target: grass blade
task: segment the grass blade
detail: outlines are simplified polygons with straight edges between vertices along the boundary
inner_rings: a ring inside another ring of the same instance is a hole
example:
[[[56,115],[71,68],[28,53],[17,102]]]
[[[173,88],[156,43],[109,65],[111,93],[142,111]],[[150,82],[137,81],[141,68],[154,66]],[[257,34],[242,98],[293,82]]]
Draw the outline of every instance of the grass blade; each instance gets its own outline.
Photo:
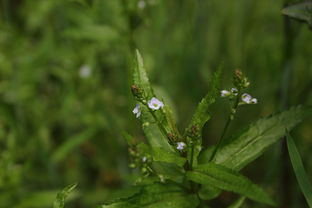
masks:
[[[303,165],[300,155],[294,142],[290,134],[287,134],[287,145],[290,158],[298,183],[305,197],[310,208],[312,208],[312,186],[309,180]]]

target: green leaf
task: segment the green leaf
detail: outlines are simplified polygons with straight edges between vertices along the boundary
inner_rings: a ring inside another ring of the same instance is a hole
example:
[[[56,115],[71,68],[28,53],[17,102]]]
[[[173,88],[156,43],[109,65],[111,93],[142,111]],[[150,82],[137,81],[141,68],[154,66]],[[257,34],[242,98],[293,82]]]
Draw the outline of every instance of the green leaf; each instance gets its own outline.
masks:
[[[196,166],[198,162],[197,159],[202,147],[202,129],[206,122],[211,118],[210,107],[216,100],[219,94],[219,89],[221,69],[219,68],[214,74],[212,78],[210,83],[210,87],[209,91],[206,96],[202,99],[197,108],[187,129],[186,130],[186,135],[188,136],[187,141],[187,143],[192,145],[188,145],[188,151],[187,157],[189,162],[194,166]]]
[[[312,2],[306,2],[302,3],[298,3],[287,7],[282,10],[282,12],[283,14],[293,18],[299,20],[307,22],[311,27],[312,25]]]
[[[139,51],[140,50],[136,50],[135,59],[135,63],[133,75],[133,84],[143,91],[144,95],[149,99],[155,96],[152,88],[149,81],[144,64],[143,59]]]
[[[53,207],[54,208],[64,208],[65,206],[65,201],[69,194],[76,188],[77,184],[73,184],[71,185],[70,185],[65,188],[60,192],[57,194],[56,199],[54,202]]]
[[[220,77],[221,71],[219,68],[214,74],[211,80],[209,92],[207,94],[201,101],[198,105],[196,110],[188,127],[188,129],[190,129],[194,126],[196,126],[201,132],[201,130],[207,121],[211,118],[210,111],[210,106],[215,102],[217,97],[218,97],[219,93]]]
[[[152,169],[157,173],[159,177],[161,177],[166,180],[167,179],[171,180],[177,183],[183,183],[184,177],[185,172],[184,169],[176,165],[177,164],[162,162],[153,162],[152,165]]]
[[[206,164],[197,166],[193,171],[190,171],[186,173],[188,179],[201,184],[212,186],[219,189],[223,190],[230,191],[240,194],[258,202],[265,203],[270,205],[274,205],[273,201],[268,194],[256,185],[254,184],[247,178],[237,172],[225,167],[212,163],[208,163]]]
[[[235,170],[239,170],[258,157],[265,151],[268,147],[276,142],[286,134],[286,130],[290,130],[303,120],[306,117],[311,114],[312,110],[311,108],[304,108],[300,107],[294,107],[289,110],[273,115],[267,118],[261,119],[256,122],[252,124],[237,137],[232,138],[229,142],[219,149],[215,157],[214,162]]]
[[[169,184],[152,184],[154,185],[145,186],[142,191],[138,194],[134,196],[124,200],[118,201],[112,204],[108,205],[103,205],[102,208],[163,208],[167,207],[174,208],[194,208],[198,206],[199,202],[197,196],[193,194],[186,193],[179,187],[175,185]]]
[[[245,197],[241,197],[231,205],[227,208],[240,208],[243,204],[245,200]]]
[[[153,147],[152,153],[153,161],[163,162],[172,163],[177,165],[181,167],[185,164],[186,160],[185,158],[178,156],[178,155],[171,152],[169,152],[163,149],[155,147]]]
[[[175,152],[172,147],[169,143],[167,139],[166,135],[163,134],[159,128],[157,123],[154,122],[156,122],[146,107],[141,105],[141,113],[140,120],[142,124],[142,128],[149,144],[152,148],[161,148],[167,151],[174,152]]]
[[[287,135],[287,143],[290,159],[296,176],[297,180],[302,192],[303,193],[310,208],[312,208],[312,186],[307,175],[302,162],[300,155],[294,142],[292,138],[288,133]]]
[[[221,190],[217,188],[213,187],[209,185],[202,185],[199,191],[199,195],[201,199],[206,200],[211,200],[219,196],[221,192]]]
[[[174,133],[177,131],[172,117],[170,111],[169,106],[166,106],[162,109],[155,112],[156,120],[153,114],[149,110],[146,106],[141,105],[141,111],[140,122],[141,120],[143,130],[146,136],[149,143],[152,147],[160,147],[168,151],[174,152],[173,148],[169,145],[167,137],[169,132]],[[133,73],[133,84],[140,89],[146,99],[150,99],[155,96],[152,88],[149,82],[146,71],[144,67],[143,58],[138,50],[136,50],[135,59],[135,65]],[[163,126],[167,132],[163,132],[159,125]]]

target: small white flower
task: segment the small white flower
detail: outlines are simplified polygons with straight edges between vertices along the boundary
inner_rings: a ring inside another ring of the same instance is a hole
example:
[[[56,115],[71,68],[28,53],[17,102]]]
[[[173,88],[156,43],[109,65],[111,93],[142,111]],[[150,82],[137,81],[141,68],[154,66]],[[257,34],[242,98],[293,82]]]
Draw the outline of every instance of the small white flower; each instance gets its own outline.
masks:
[[[144,164],[147,160],[147,157],[145,155],[142,159],[142,161]]]
[[[138,3],[138,8],[142,10],[146,7],[146,2],[144,0],[140,0]]]
[[[164,106],[163,102],[160,101],[156,98],[154,97],[149,101],[148,102],[149,109],[150,108],[154,110],[157,110],[163,107],[164,107]]]
[[[250,94],[244,93],[242,96],[242,101],[247,104],[250,104],[252,99],[252,96],[248,95]]]
[[[238,91],[237,88],[231,88],[231,91],[234,96],[237,96],[238,95]]]
[[[85,65],[81,66],[79,70],[79,74],[81,78],[86,78],[90,77],[91,73],[91,69],[88,65]]]
[[[178,141],[177,146],[176,148],[179,150],[183,150],[186,146],[187,145],[183,142],[179,142]]]
[[[242,96],[242,99],[243,103],[248,104],[257,104],[258,102],[259,101],[255,98],[254,98],[250,95],[246,93],[245,92]]]
[[[133,109],[132,113],[133,111],[133,114],[137,115],[136,116],[136,118],[139,118],[141,114],[141,112],[140,105],[138,104],[135,105],[137,106]]]
[[[255,98],[252,98],[251,101],[252,104],[257,104],[258,102],[259,101]]]
[[[232,93],[226,90],[221,90],[221,97],[226,97],[230,95]]]

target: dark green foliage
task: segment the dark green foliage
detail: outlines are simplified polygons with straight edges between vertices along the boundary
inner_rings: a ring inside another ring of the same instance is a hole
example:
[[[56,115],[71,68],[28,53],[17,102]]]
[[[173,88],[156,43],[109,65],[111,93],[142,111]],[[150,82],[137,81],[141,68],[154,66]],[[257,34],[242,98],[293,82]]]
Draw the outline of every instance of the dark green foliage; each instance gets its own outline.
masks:
[[[177,186],[170,184],[162,185],[164,184],[152,184],[142,188],[141,192],[127,199],[113,203],[110,205],[103,205],[102,208],[123,208],[127,207],[132,208],[162,208],[166,207],[175,208],[196,208],[199,203],[197,196],[195,195],[183,192],[183,190]]]
[[[294,141],[288,132],[287,137],[287,143],[289,154],[291,161],[297,180],[302,192],[303,193],[310,208],[312,207],[312,186],[304,167],[302,161],[301,157],[298,151]]]
[[[251,182],[250,180],[236,172],[222,166],[213,163],[209,163],[204,165],[200,165],[193,170],[194,171],[187,172],[187,177],[191,180],[198,183],[211,186],[218,188],[222,190],[231,191],[245,196],[253,200],[260,202],[266,203],[272,205],[274,204],[273,201],[269,195],[256,185]]]
[[[235,170],[239,170],[258,157],[270,146],[276,142],[286,134],[287,130],[290,130],[294,127],[306,117],[312,114],[312,108],[294,107],[284,112],[275,114],[267,118],[260,119],[260,120],[252,124],[247,128],[239,135],[229,139],[229,143],[223,146],[218,152],[214,160],[218,164],[220,164]]]
[[[282,12],[283,14],[295,19],[306,22],[308,24],[312,27],[312,2],[304,2],[302,3],[298,3],[287,7],[282,10]]]

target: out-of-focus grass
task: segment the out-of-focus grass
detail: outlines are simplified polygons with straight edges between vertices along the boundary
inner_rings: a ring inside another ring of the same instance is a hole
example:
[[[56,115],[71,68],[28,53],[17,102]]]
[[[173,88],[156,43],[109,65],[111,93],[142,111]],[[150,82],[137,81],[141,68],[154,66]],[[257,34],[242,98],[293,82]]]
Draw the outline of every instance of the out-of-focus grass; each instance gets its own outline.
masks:
[[[278,92],[282,76],[283,32],[282,1],[263,0],[259,1],[243,0],[206,1],[176,0],[171,1],[159,0],[151,1],[144,10],[137,8],[137,1],[107,0],[52,0],[36,1],[2,0],[0,15],[0,192],[0,207],[34,207],[29,199],[39,193],[46,193],[48,199],[53,191],[74,182],[79,182],[80,198],[72,206],[77,207],[90,207],[108,198],[106,194],[96,196],[92,193],[104,193],[113,188],[123,187],[128,176],[126,146],[121,137],[121,131],[126,130],[136,135],[142,135],[131,111],[134,104],[130,95],[130,55],[131,35],[144,56],[149,74],[160,95],[165,97],[173,105],[180,129],[186,126],[197,103],[207,90],[210,75],[222,63],[224,67],[223,77],[224,87],[230,87],[232,70],[239,67],[246,72],[252,83],[251,93],[260,100],[259,105],[247,107],[242,110],[231,132],[259,116],[266,115],[278,109]],[[312,36],[310,31],[303,27],[298,27],[295,50],[293,82],[289,94],[291,104],[311,104],[311,90],[312,64],[310,56],[312,50]],[[215,143],[225,122],[226,103],[220,100],[214,111],[214,117],[205,131],[208,144]],[[302,141],[302,150],[312,145],[309,139],[312,133],[308,125],[300,127],[297,134],[306,139]],[[309,151],[303,151],[305,160],[310,161]],[[267,163],[265,159],[258,162],[264,168]],[[85,76],[81,76],[83,68],[88,70]],[[278,187],[272,186],[274,193],[278,193]],[[47,201],[47,205],[39,204],[43,207],[53,203]],[[299,200],[296,207],[303,206]],[[306,170],[311,170],[311,163]],[[251,172],[257,177],[256,172]]]

